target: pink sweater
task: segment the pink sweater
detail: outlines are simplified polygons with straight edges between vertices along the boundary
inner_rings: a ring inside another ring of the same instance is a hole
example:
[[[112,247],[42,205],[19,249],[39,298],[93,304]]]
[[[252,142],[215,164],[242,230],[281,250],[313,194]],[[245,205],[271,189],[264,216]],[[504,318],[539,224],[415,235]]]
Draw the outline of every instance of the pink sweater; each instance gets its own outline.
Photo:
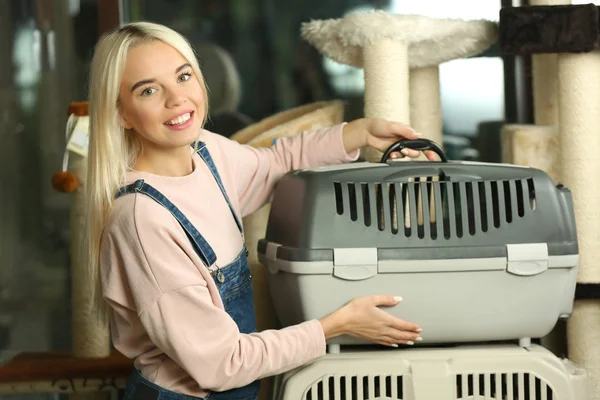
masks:
[[[116,349],[135,361],[135,365],[145,378],[170,390],[203,398],[209,390],[221,391],[245,385],[255,380],[287,371],[314,360],[325,353],[325,339],[320,323],[315,320],[279,330],[270,330],[252,334],[240,334],[236,324],[225,311],[215,283],[175,218],[164,208],[145,195],[131,194],[116,200],[104,230],[101,252],[101,277],[104,297],[110,306],[112,339]],[[274,185],[281,176],[291,170],[314,166],[349,162],[357,159],[359,153],[346,154],[341,137],[342,124],[332,128],[303,133],[295,137],[278,139],[274,147],[257,150],[204,130],[201,136],[213,158],[236,213],[242,216],[248,215],[269,201]],[[242,248],[242,239],[225,200],[206,165],[198,155],[194,154],[194,172],[184,177],[168,177],[133,171],[128,174],[126,184],[141,178],[161,192],[179,208],[206,239],[216,253],[218,265],[223,266],[232,262]]]

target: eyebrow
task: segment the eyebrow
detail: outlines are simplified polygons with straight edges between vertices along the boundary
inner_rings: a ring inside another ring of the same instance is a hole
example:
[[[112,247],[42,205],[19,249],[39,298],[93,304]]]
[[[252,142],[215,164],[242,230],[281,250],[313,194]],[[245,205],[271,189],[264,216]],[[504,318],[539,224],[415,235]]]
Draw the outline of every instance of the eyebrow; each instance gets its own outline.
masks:
[[[147,79],[139,81],[132,86],[131,91],[132,92],[136,90],[138,88],[144,85],[155,82],[155,79],[151,78],[152,79]],[[175,74],[188,67],[192,68],[191,67],[190,63],[185,63],[177,68],[175,71]]]

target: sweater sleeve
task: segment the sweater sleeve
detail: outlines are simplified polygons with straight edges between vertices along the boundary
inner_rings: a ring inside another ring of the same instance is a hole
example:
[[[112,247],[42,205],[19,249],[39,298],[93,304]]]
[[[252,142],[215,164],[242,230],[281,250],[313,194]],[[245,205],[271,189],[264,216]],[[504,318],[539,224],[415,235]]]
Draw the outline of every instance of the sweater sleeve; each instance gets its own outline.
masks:
[[[321,325],[318,321],[311,321],[279,330],[269,330],[251,334],[240,334],[235,323],[226,312],[212,304],[206,287],[195,285],[162,295],[158,301],[141,313],[140,318],[152,341],[166,354],[178,364],[205,390],[222,391],[243,386],[258,379],[287,371],[312,361],[324,354],[325,343]]]
[[[241,334],[235,322],[219,303],[217,289],[211,290],[210,274],[197,256],[177,223],[166,210],[154,204],[152,200],[140,195],[131,195],[126,201],[136,202],[135,211],[124,210],[111,221],[105,235],[101,260],[103,272],[103,291],[109,302],[130,303],[129,307],[137,313],[140,323],[154,345],[177,363],[205,390],[221,391],[242,386],[263,377],[281,373],[316,359],[325,353],[325,339],[321,324],[315,320],[279,330],[271,330],[250,334]],[[116,333],[129,329],[128,323],[116,327]],[[143,215],[154,215],[145,219]]]
[[[232,166],[242,211],[242,217],[250,214],[268,202],[275,185],[280,178],[289,171],[319,166],[339,164],[357,160],[359,155],[359,149],[349,154],[344,149],[342,135],[344,123],[332,127],[303,132],[295,136],[279,138],[270,148],[255,148],[230,141],[227,145],[227,160]]]

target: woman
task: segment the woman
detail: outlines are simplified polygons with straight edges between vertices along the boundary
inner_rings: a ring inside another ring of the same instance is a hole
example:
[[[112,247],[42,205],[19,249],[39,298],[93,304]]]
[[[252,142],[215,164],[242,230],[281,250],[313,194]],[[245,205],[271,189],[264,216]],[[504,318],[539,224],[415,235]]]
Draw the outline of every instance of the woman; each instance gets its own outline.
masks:
[[[379,119],[364,119],[279,140],[269,149],[253,149],[202,129],[208,110],[206,87],[193,51],[184,38],[162,25],[135,22],[110,33],[98,43],[92,63],[90,89],[90,140],[87,188],[89,224],[88,239],[91,279],[97,280],[96,309],[98,316],[109,315],[114,347],[136,363],[125,394],[127,399],[183,399],[187,398],[256,399],[259,378],[279,374],[324,356],[326,340],[344,333],[389,346],[420,340],[418,325],[394,317],[377,307],[396,305],[400,299],[391,295],[359,297],[326,317],[279,330],[256,332],[250,270],[247,263],[241,219],[266,203],[277,180],[289,170],[356,160],[361,146],[370,145],[382,150],[401,138],[414,138],[418,136],[410,127]],[[419,153],[408,150],[404,155],[415,157]]]

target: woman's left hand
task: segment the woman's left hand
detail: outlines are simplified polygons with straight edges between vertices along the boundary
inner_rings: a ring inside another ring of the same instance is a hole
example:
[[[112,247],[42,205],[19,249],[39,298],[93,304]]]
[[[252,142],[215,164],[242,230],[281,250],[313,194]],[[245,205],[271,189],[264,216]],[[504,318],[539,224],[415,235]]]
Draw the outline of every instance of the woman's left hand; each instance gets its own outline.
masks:
[[[412,128],[404,124],[379,118],[361,118],[348,123],[343,128],[343,139],[346,152],[350,153],[364,146],[369,146],[383,152],[394,143],[402,139],[417,139],[422,136]],[[417,158],[422,152],[409,149],[404,149],[400,152],[394,152],[390,154],[390,158],[394,159],[406,156],[412,158]],[[424,154],[428,160],[436,161],[436,153],[432,151],[425,151]]]

